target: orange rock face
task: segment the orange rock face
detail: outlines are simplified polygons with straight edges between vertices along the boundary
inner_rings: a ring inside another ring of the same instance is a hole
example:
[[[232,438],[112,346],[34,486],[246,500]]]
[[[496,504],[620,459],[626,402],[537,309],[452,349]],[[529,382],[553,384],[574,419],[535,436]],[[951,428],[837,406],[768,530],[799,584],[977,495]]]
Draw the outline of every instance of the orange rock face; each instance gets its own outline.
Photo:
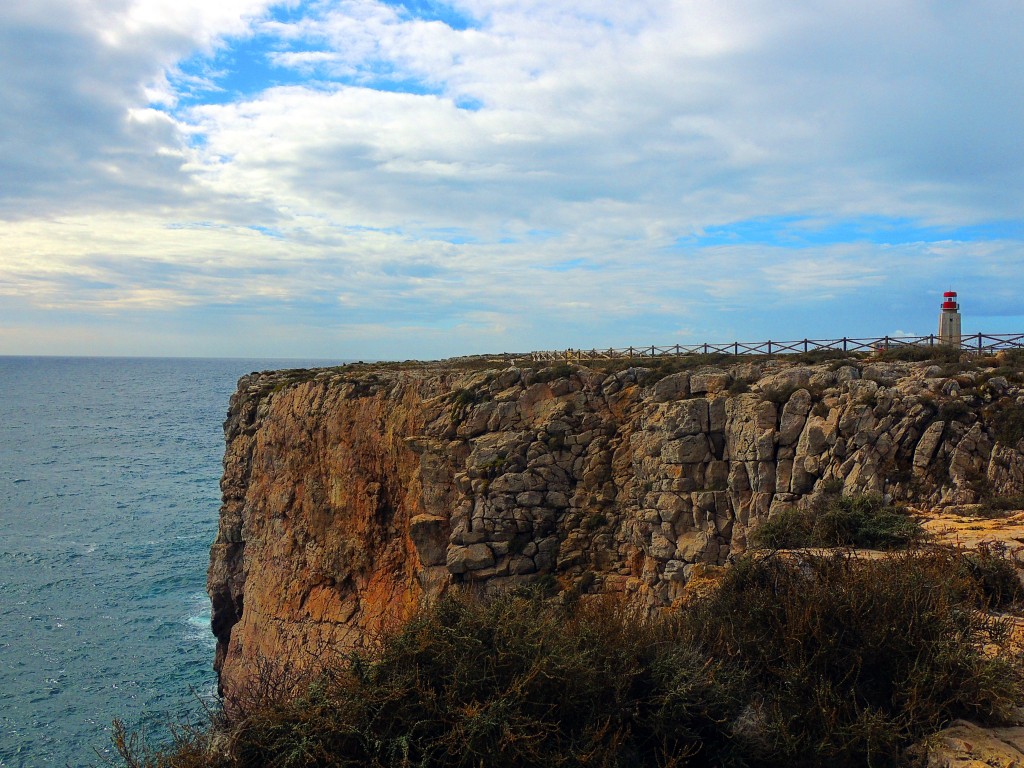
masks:
[[[426,597],[461,582],[491,589],[532,582],[585,594],[615,592],[652,610],[679,601],[690,578],[744,550],[749,532],[778,511],[809,503],[826,488],[878,493],[930,507],[977,502],[983,493],[1024,494],[1024,456],[1000,425],[1024,395],[1015,385],[966,390],[967,381],[937,378],[934,367],[904,363],[797,366],[776,362],[658,376],[642,367],[608,374],[583,367],[552,369],[507,368],[476,372],[436,364],[417,368],[349,368],[257,374],[242,378],[228,410],[219,533],[212,547],[208,580],[221,686],[228,696],[240,693],[263,662],[306,666],[323,653],[370,643],[381,627],[404,618]]]
[[[220,531],[212,549],[209,582],[214,607],[213,624],[219,640],[216,662],[225,691],[238,690],[258,659],[285,660],[302,665],[325,646],[342,647],[360,644],[386,621],[404,616],[420,597],[416,558],[410,556],[409,520],[420,511],[420,458],[404,443],[407,436],[421,432],[425,412],[420,382],[410,381],[374,393],[350,384],[312,381],[275,391],[260,379],[244,381],[233,399],[226,431],[227,443]]]

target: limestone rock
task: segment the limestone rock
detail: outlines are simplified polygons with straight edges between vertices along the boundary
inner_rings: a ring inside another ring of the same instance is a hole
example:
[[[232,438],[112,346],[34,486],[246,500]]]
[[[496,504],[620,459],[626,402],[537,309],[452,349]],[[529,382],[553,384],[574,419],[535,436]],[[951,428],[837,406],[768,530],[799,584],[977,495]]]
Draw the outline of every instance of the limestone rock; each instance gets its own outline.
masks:
[[[702,434],[686,436],[676,440],[666,442],[661,452],[662,460],[670,464],[689,464],[702,463],[710,457],[710,445],[707,437]]]
[[[677,400],[687,397],[690,392],[690,375],[686,372],[679,372],[681,373],[672,374],[660,380],[654,385],[653,398],[655,402],[664,402]]]
[[[1019,495],[1024,494],[1024,455],[1010,447],[996,442],[992,449],[986,476],[992,487],[1000,489],[1003,495]]]
[[[732,375],[720,369],[702,371],[692,374],[690,378],[690,390],[692,394],[713,394],[722,392],[726,390],[732,382]]]
[[[941,440],[945,425],[944,421],[939,420],[934,422],[929,426],[921,437],[914,452],[913,463],[914,470],[919,473],[923,472],[930,463]]]
[[[802,432],[806,418],[812,404],[812,395],[805,389],[800,389],[793,393],[784,407],[782,414],[778,441],[780,445],[790,445],[795,442]]]
[[[876,383],[881,386],[891,386],[895,384],[899,377],[899,372],[896,366],[876,363],[867,365],[863,369],[861,373],[862,378]]]
[[[812,373],[810,369],[802,367],[794,367],[766,377],[758,381],[758,388],[767,399],[778,401],[784,397],[788,399],[789,395],[798,389],[803,389],[809,386]]]
[[[1024,728],[1007,728],[985,729],[966,721],[960,720],[930,737],[916,750],[926,752],[928,768],[1024,768]]]
[[[446,518],[435,515],[421,514],[410,519],[409,536],[424,566],[432,566],[444,564],[446,560],[446,551],[449,537],[448,530],[448,522]]]
[[[980,490],[1007,495],[1024,494],[1024,458],[1019,447],[996,443],[998,410],[981,404],[998,394],[1001,407],[1024,405],[1024,389],[1012,380],[989,382],[950,405],[953,388],[925,364],[866,363],[863,379],[856,365],[796,365],[783,358],[673,374],[653,383],[651,369],[633,368],[608,375],[587,367],[469,370],[456,364],[324,370],[297,375],[272,373],[243,376],[228,408],[220,522],[207,573],[221,687],[229,694],[243,689],[259,658],[287,658],[300,665],[327,644],[340,650],[356,647],[452,585],[472,580],[488,591],[546,579],[587,592],[618,592],[654,612],[680,598],[689,579],[704,566],[719,566],[746,548],[749,532],[781,510],[806,506],[826,483],[841,483],[846,493],[874,491],[903,502],[975,503]],[[727,390],[733,377],[751,385],[741,395]],[[931,421],[944,406],[956,419]]]
[[[495,562],[494,552],[486,543],[480,543],[467,546],[449,545],[447,552],[447,568],[453,574],[459,574],[491,567]]]

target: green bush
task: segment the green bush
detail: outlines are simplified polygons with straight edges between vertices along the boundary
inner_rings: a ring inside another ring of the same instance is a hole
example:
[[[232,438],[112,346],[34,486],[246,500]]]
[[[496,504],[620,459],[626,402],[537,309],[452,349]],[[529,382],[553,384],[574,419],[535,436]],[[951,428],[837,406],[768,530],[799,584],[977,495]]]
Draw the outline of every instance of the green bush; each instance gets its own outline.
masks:
[[[750,383],[743,379],[737,378],[732,381],[728,388],[728,392],[733,395],[737,395],[746,393],[750,391]]]
[[[550,365],[537,371],[536,377],[536,381],[542,383],[554,381],[572,376],[577,370],[577,366],[567,363],[557,363],[559,364]]]
[[[853,362],[849,352],[836,349],[819,349],[811,351],[789,355],[786,359],[791,360],[797,363],[810,365],[831,362],[833,363],[841,361],[844,365]]]
[[[1007,717],[1021,691],[1019,660],[984,656],[981,643],[1006,643],[1007,627],[970,608],[975,591],[953,552],[901,553],[881,560],[866,560],[847,555],[746,557],[726,572],[721,588],[709,599],[696,605],[685,622],[691,640],[710,658],[732,658],[746,674],[751,692],[748,738],[761,745],[755,761],[765,765],[854,767],[896,765],[903,747],[955,718],[998,719]]]
[[[773,549],[787,549],[807,547],[850,547],[891,550],[912,545],[923,538],[923,530],[919,522],[899,508],[885,504],[881,497],[869,494],[846,497],[832,494],[826,494],[810,507],[803,510],[793,509],[783,510],[753,531],[751,538],[752,546]]]
[[[1012,371],[1021,372],[1024,368],[1024,349],[1018,348],[999,351],[997,357],[1001,360],[1003,365]]]
[[[945,421],[959,421],[973,413],[972,409],[961,399],[944,401],[939,407],[938,414],[939,419]]]
[[[651,384],[669,375],[684,371],[689,371],[704,366],[733,364],[750,358],[713,352],[706,354],[664,355],[655,357],[641,356],[588,361],[587,365],[596,370],[606,373],[617,373],[633,367],[643,367],[651,369],[646,384]]]
[[[557,766],[720,765],[739,749],[727,730],[743,708],[741,679],[719,662],[710,661],[674,639],[677,630],[666,623],[647,622],[620,604],[607,601],[561,607],[533,593],[508,593],[486,601],[465,593],[450,593],[384,639],[374,652],[353,654],[296,698],[268,702],[227,727],[231,747],[227,754],[192,763],[192,751],[178,758],[163,752],[135,758],[127,751],[126,765],[177,768],[207,765],[217,768],[277,766],[281,768],[363,766]]]
[[[808,511],[791,508],[784,508],[751,532],[750,543],[753,547],[772,549],[792,549],[810,546],[813,524],[813,517]]]
[[[1018,405],[1014,399],[1008,398],[1003,398],[984,409],[984,415],[987,421],[992,425],[997,439],[1004,444],[1012,447],[1017,445],[1020,440],[1024,438],[1024,406]]]
[[[1024,496],[1017,495],[1011,496],[997,496],[989,493],[977,507],[963,509],[964,513],[972,517],[985,518],[1002,518],[1007,517],[1009,513],[1024,510]]]
[[[812,546],[840,547],[847,546],[876,549],[893,549],[910,545],[920,540],[924,534],[920,523],[900,509],[885,504],[880,496],[870,495],[830,498],[817,509],[811,535]]]
[[[508,594],[487,602],[462,594],[449,594],[386,640],[376,654],[353,656],[346,667],[304,697],[253,716],[236,734],[235,751],[242,766],[488,766],[629,765],[629,756],[685,755],[692,764],[706,763],[731,749],[724,725],[740,711],[739,688],[730,683],[722,668],[678,644],[665,645],[665,633],[612,605],[559,609],[532,596]]]
[[[944,364],[953,366],[959,371],[960,365],[961,351],[954,347],[938,345],[916,345],[902,344],[877,353],[876,359],[887,361],[921,362],[932,361],[938,364]],[[970,367],[969,363],[962,367]]]
[[[846,555],[742,557],[707,598],[660,620],[647,620],[618,602],[604,600],[563,603],[545,599],[540,592],[511,592],[487,599],[454,591],[382,638],[374,650],[349,654],[299,693],[271,694],[258,705],[216,721],[213,731],[186,733],[175,747],[148,752],[120,728],[114,742],[127,768],[280,768],[356,766],[607,766],[894,766],[906,746],[956,717],[999,720],[1022,693],[1019,659],[988,656],[981,649],[990,642],[1006,647],[1006,626],[976,610],[987,602],[957,552],[934,551],[866,561]],[[267,685],[264,690],[289,692],[292,686]]]
[[[1000,609],[1024,601],[1024,585],[1021,581],[1017,568],[1008,556],[1005,543],[983,543],[977,550],[962,552],[960,563],[961,572],[976,586],[982,600],[987,608]]]

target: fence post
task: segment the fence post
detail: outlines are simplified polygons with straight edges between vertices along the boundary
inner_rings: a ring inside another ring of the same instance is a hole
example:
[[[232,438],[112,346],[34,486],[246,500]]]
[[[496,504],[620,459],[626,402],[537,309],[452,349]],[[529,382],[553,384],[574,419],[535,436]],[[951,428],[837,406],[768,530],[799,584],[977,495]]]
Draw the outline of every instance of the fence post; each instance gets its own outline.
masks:
[[[739,352],[738,351],[738,342],[734,342],[734,355],[738,356]]]
[[[768,356],[771,356],[772,352],[772,344],[771,340],[767,340],[767,352]]]
[[[982,348],[982,335],[979,331],[978,336],[978,351],[981,352]]]
[[[889,350],[890,346],[889,345],[889,337],[886,335],[884,338],[884,346],[885,350]]]
[[[808,353],[808,339],[805,338],[803,341],[803,349],[804,353]]]
[[[706,343],[704,343],[703,348],[703,352],[706,356],[708,353],[708,344]]]
[[[848,351],[847,342],[847,338],[845,337],[842,339],[843,343],[843,348],[844,352]]]

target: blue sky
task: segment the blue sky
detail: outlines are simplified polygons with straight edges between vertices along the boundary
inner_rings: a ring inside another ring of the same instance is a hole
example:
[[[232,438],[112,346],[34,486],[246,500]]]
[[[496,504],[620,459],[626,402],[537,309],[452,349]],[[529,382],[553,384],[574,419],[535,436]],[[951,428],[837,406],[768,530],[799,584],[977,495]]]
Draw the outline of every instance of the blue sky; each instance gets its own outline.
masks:
[[[1024,53],[1016,40],[1024,10],[1017,2],[808,2],[529,0],[380,2],[376,0],[37,0],[0,7],[0,354],[125,354],[408,359],[508,350],[931,333],[943,290],[959,291],[966,332],[1024,331],[1024,80]]]

